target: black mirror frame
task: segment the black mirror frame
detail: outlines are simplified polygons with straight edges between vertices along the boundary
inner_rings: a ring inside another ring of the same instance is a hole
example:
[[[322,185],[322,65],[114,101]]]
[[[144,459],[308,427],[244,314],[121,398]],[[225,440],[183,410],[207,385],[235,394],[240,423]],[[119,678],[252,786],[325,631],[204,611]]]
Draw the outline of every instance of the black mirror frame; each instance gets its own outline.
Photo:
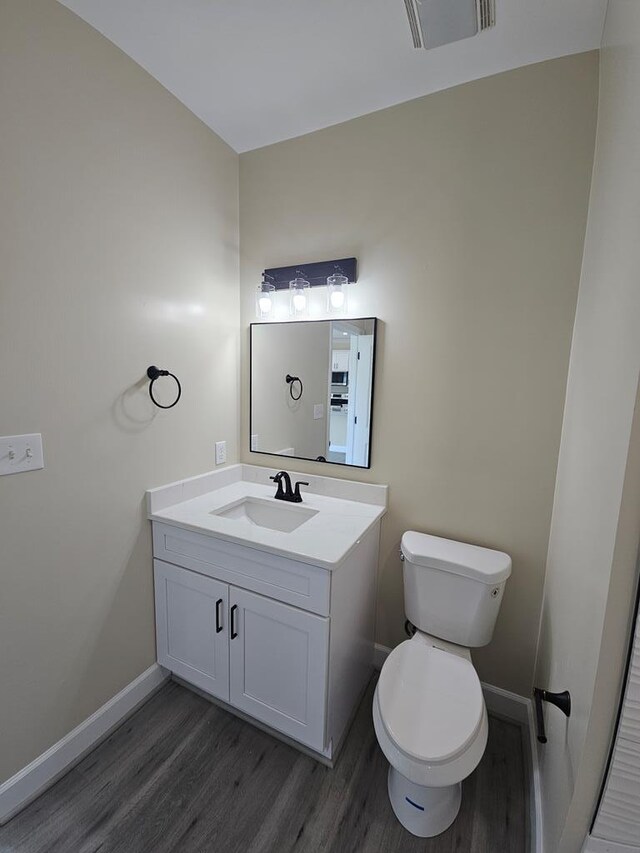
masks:
[[[363,470],[371,469],[373,425],[377,348],[378,342],[378,317],[334,317],[315,320],[270,321],[250,323],[249,329],[249,452],[281,459],[299,459],[305,461],[315,462],[320,465],[335,465],[339,467],[348,467]],[[253,327],[258,326],[270,326],[287,325],[291,323],[298,323],[341,322],[369,320],[373,322],[373,353],[371,391],[369,413],[369,443],[366,465],[354,465],[349,463],[333,462],[316,458],[298,456],[282,457],[277,454],[264,451],[251,450],[251,436],[253,432]]]

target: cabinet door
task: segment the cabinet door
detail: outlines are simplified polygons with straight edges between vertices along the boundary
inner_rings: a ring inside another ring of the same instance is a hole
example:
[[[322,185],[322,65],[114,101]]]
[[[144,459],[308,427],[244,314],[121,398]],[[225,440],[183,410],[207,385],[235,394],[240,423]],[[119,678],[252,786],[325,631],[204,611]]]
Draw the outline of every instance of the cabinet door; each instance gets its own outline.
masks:
[[[349,350],[339,350],[335,352],[337,367],[338,371],[344,372],[348,371],[349,367]]]
[[[344,372],[348,371],[349,359],[349,350],[334,350],[332,353],[332,370],[337,371]]]
[[[300,742],[320,751],[324,749],[329,631],[329,620],[253,593],[230,586],[230,703],[239,709]]]
[[[188,570],[182,569],[159,560],[154,560],[157,657],[160,664],[182,678],[214,696],[229,701],[229,690],[228,585]]]

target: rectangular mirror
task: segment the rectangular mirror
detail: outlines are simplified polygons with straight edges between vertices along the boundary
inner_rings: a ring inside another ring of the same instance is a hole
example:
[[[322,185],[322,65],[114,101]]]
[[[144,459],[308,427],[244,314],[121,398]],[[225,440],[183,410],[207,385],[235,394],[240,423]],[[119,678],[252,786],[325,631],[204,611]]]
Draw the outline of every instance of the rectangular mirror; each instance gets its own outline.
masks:
[[[376,318],[353,319],[251,324],[250,451],[369,468],[370,464],[371,429],[375,359]]]

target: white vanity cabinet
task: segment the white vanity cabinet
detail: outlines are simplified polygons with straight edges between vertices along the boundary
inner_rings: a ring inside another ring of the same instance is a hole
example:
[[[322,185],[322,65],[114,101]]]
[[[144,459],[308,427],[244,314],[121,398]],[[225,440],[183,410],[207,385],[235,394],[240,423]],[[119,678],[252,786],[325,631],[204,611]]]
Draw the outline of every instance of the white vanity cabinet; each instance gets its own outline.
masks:
[[[158,662],[180,678],[258,722],[307,747],[330,761],[334,758],[372,671],[374,643],[374,615],[379,523],[369,530],[335,571],[171,525],[153,521],[153,535],[157,654]]]

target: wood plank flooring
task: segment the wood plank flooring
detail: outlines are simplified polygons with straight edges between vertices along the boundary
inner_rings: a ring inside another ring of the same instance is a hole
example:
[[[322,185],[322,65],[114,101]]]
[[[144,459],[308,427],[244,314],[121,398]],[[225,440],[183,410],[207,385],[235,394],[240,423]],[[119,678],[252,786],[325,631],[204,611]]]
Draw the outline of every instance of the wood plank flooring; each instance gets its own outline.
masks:
[[[173,681],[168,684],[65,777],[0,830],[0,853],[263,853],[382,853],[525,853],[528,848],[528,808],[520,728],[491,717],[488,747],[480,765],[463,785],[462,807],[457,819],[448,831],[433,839],[416,839],[399,824],[391,810],[386,791],[387,763],[376,742],[371,717],[372,684],[368,690],[334,771],[217,707]]]

